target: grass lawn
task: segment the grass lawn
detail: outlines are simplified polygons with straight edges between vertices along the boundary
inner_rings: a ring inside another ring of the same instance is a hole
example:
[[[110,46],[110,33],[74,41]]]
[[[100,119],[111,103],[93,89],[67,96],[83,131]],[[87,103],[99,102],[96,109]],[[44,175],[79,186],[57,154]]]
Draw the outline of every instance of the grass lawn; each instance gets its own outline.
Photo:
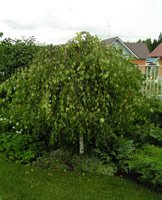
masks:
[[[1,158],[0,159],[0,200],[162,200],[162,195],[148,190],[129,181],[119,178],[115,177],[101,176],[97,176],[73,172],[55,171],[51,171],[29,166],[25,166],[18,164],[14,163],[10,163]]]

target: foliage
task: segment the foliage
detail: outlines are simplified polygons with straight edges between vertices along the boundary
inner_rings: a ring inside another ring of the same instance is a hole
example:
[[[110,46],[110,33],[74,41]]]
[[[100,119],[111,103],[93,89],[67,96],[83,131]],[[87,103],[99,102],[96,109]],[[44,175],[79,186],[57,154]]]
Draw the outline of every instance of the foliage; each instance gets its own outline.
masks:
[[[127,133],[128,137],[132,139],[136,147],[140,147],[145,144],[148,143],[157,145],[161,146],[162,144],[162,129],[149,122],[148,123],[142,124],[137,124],[133,126],[129,129]]]
[[[137,121],[133,124],[134,125],[128,127],[126,131],[126,135],[128,139],[133,140],[134,143],[136,147],[140,147],[147,143],[158,145],[162,145],[162,139],[161,118],[162,108],[160,100],[154,97],[146,97],[145,102],[145,106],[143,103],[143,108],[142,106],[141,110],[138,110],[139,114],[141,117],[135,120]]]
[[[78,143],[79,135],[83,136],[84,140],[85,152],[90,153],[92,149],[98,148],[101,152],[116,158],[123,157],[116,155],[120,145],[120,139],[127,137],[127,130],[138,121],[146,122],[147,117],[150,104],[140,91],[142,82],[142,76],[139,70],[128,60],[123,57],[119,51],[103,46],[97,37],[92,36],[88,33],[83,32],[78,34],[75,38],[64,45],[58,46],[49,46],[38,53],[36,58],[30,67],[19,71],[8,80],[1,85],[0,89],[1,93],[5,93],[5,98],[1,99],[2,110],[1,114],[1,118],[6,118],[8,122],[3,131],[12,131],[9,125],[10,121],[16,132],[22,130],[22,134],[35,136],[46,143],[46,147],[55,149],[64,147],[68,149],[78,150],[79,142]],[[110,152],[115,152],[113,156]]]
[[[115,146],[114,150],[109,152],[110,151],[104,151],[100,148],[93,149],[93,155],[99,159],[101,159],[104,164],[108,164],[112,162],[116,164],[115,165],[120,169],[123,168],[125,168],[125,161],[129,160],[130,156],[135,152],[133,151],[137,148],[136,147],[133,141],[127,138],[122,138],[118,137],[116,140]]]
[[[152,123],[153,123],[158,126],[162,128],[162,119],[161,121],[162,115],[162,102],[160,101],[159,101],[156,100],[152,101],[152,106],[154,109],[154,110],[151,115],[150,118]]]
[[[121,140],[120,144],[119,149],[116,150],[116,152],[114,152],[115,162],[114,162],[118,170],[119,175],[121,173],[126,173],[128,170],[128,165],[127,163],[130,159],[136,148],[135,143],[134,145],[133,140],[132,140],[125,139]]]
[[[11,75],[17,71],[17,69],[22,68],[28,67],[31,63],[36,53],[39,49],[40,48],[39,45],[36,45],[35,42],[34,38],[30,37],[32,38],[19,40],[19,39],[14,40],[9,38],[6,38],[0,41],[0,83],[1,83],[11,76]]]
[[[35,164],[46,168],[50,167],[54,169],[60,168],[65,170],[71,168],[85,172],[113,175],[117,170],[112,163],[126,171],[128,166],[134,171],[142,173],[141,180],[150,180],[150,183],[159,184],[158,178],[150,178],[149,170],[152,170],[156,177],[158,177],[157,173],[156,175],[158,163],[155,167],[156,172],[153,171],[154,161],[148,168],[148,175],[143,168],[144,164],[140,159],[149,149],[140,150],[134,154],[135,149],[147,143],[159,145],[162,145],[161,129],[155,125],[160,126],[160,114],[159,104],[154,100],[143,95],[141,91],[141,87],[143,79],[141,72],[129,60],[124,58],[118,50],[103,46],[98,38],[90,35],[91,34],[83,32],[78,34],[75,38],[64,45],[42,47],[33,61],[34,52],[29,58],[25,53],[20,59],[20,66],[17,61],[11,63],[4,69],[12,72],[6,76],[7,80],[0,85],[0,151],[5,152],[10,159],[27,163],[37,158]],[[72,157],[68,152],[78,152],[80,135],[82,137],[86,154],[91,156],[76,156]],[[43,150],[53,150],[53,153],[45,154],[42,158]],[[16,45],[9,41],[9,47]],[[56,150],[55,149],[65,149],[69,151]],[[10,64],[14,69],[10,71]],[[155,116],[158,117],[159,121],[155,120]],[[140,155],[139,160],[134,160]],[[12,61],[11,56],[8,61]],[[21,58],[27,58],[25,61]]]
[[[0,32],[0,37],[3,37],[3,32]]]
[[[57,149],[57,150],[46,153],[42,156],[37,158],[33,163],[34,166],[38,166],[43,168],[57,170],[73,170],[85,173],[97,174],[99,175],[100,174],[112,176],[116,173],[116,168],[114,164],[112,163],[110,163],[104,164],[102,161],[95,157],[90,157],[87,155],[81,156],[73,154],[67,151],[68,150]]]
[[[162,184],[162,164],[161,160],[162,154],[162,149],[161,147],[157,147],[153,145],[146,145],[148,146],[145,146],[141,149],[137,150],[135,154],[131,157],[130,161],[128,161],[128,165],[131,172],[136,173],[136,177],[138,177],[138,179],[147,184],[152,184],[157,187],[160,186],[161,188]]]
[[[152,42],[151,38],[147,38],[147,39],[142,41],[140,40],[137,42],[142,42],[147,44],[145,45],[147,45],[150,52],[154,50],[161,42],[162,44],[162,32],[160,32],[158,39],[154,39]]]
[[[73,169],[81,172],[94,174],[103,175],[113,176],[116,172],[117,170],[114,164],[113,163],[105,164],[100,160],[94,157],[83,156],[79,156],[75,155],[77,156],[73,156],[71,163],[72,162]]]
[[[41,155],[41,151],[43,150],[43,142],[38,139],[35,138],[30,135],[22,135],[21,133],[15,132],[17,133],[12,132],[8,133],[1,133],[0,136],[0,152],[5,152],[5,154],[9,159],[14,160],[19,160],[20,162],[27,163],[29,162],[39,155]]]
[[[54,150],[48,153],[47,152],[42,156],[38,157],[34,162],[33,160],[33,166],[38,166],[44,168],[46,168],[54,170],[59,169],[68,170],[72,169],[72,164],[71,160],[72,158],[72,154],[69,152],[65,150],[59,149],[55,150]]]

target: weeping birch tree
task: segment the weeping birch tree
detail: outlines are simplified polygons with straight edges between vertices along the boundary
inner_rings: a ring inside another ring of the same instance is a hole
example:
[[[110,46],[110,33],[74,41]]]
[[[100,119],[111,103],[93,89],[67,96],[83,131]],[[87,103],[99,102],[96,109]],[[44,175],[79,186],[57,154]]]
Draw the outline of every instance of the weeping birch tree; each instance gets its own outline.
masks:
[[[117,140],[118,136],[123,137],[127,129],[137,119],[141,118],[143,114],[141,111],[142,103],[142,96],[140,92],[142,77],[141,73],[130,61],[125,59],[117,50],[104,47],[96,36],[92,36],[86,32],[82,32],[66,44],[58,46],[48,46],[40,51],[34,61],[29,68],[18,71],[15,75],[1,85],[1,90],[5,91],[5,101],[10,101],[6,111],[2,110],[5,117],[6,113],[10,124],[9,129],[12,125],[17,131],[21,130],[21,134],[30,134],[37,137],[41,140],[46,141],[46,145],[51,148],[59,148],[63,147],[75,149],[81,154],[89,151],[90,147],[97,148],[95,147],[110,149]]]

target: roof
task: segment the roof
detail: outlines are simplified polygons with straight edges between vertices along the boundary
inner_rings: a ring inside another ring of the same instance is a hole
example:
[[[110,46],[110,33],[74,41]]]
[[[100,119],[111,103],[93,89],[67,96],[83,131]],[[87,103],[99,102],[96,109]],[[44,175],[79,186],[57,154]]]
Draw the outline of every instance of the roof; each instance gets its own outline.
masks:
[[[118,37],[113,37],[115,38],[106,39],[102,41],[103,44],[111,46],[112,44],[113,46],[113,43],[117,40],[132,54],[137,58],[140,59],[146,59],[148,56],[149,52],[148,48],[146,44],[140,42],[138,43],[131,43],[127,42],[125,43]]]
[[[135,57],[138,58],[137,55],[134,54],[134,52],[132,52],[132,50],[128,48],[122,40],[118,37],[114,37],[114,38],[107,39],[102,41],[103,44],[106,45],[111,46],[117,41],[119,41],[124,47],[125,48]]]
[[[139,42],[137,43],[132,43],[126,42],[128,43],[125,43],[127,47],[133,51],[137,56],[138,58],[142,59],[146,59],[148,57],[149,53],[149,51],[147,45],[144,43]]]
[[[149,57],[162,57],[162,43],[158,45],[149,55]]]
[[[102,43],[106,45],[112,45],[117,38],[118,40],[118,37],[114,37],[112,38],[107,39],[103,40],[102,39]]]

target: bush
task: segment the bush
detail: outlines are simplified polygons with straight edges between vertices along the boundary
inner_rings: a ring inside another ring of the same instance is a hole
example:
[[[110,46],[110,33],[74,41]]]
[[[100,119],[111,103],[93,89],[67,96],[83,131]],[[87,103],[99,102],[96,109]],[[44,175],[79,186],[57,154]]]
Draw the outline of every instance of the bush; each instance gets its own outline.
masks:
[[[158,146],[162,146],[162,128],[161,128],[158,126],[156,126],[149,121],[145,122],[147,123],[141,124],[136,124],[132,126],[128,131],[127,129],[127,137],[128,137],[134,141],[135,148],[136,147],[140,147],[146,144],[146,143],[153,144]]]
[[[104,164],[109,164],[111,162],[115,163],[115,164],[118,168],[119,169],[126,169],[127,167],[127,165],[125,165],[125,162],[128,161],[131,156],[134,152],[135,148],[136,148],[133,142],[133,140],[131,140],[124,138],[118,138],[117,137],[116,142],[114,145],[114,150],[112,151],[100,148],[93,149],[93,155],[99,159],[101,159]]]
[[[161,190],[160,187],[162,187],[162,160],[161,162],[162,154],[162,148],[154,146],[155,145],[148,145],[146,146],[145,146],[141,149],[136,151],[131,157],[129,161],[128,162],[127,161],[130,172],[134,174],[135,173],[138,180],[139,180],[146,184],[150,184],[153,185]]]
[[[156,126],[157,125],[162,128],[162,119],[161,121],[162,117],[162,102],[157,99],[154,99],[151,104],[152,104],[152,107],[154,107],[154,112],[151,113],[151,118],[152,124],[153,122]]]
[[[45,154],[41,157],[37,158],[36,161],[33,162],[33,165],[39,166],[44,168],[48,168],[56,170],[58,169],[65,170],[75,170],[84,173],[100,174],[105,175],[113,176],[116,172],[116,168],[114,164],[109,162],[110,163],[105,164],[100,160],[94,157],[90,157],[85,155],[84,156],[80,156],[73,154],[66,150],[58,149]]]
[[[34,136],[28,135],[23,135],[20,133],[8,132],[10,133],[1,133],[0,136],[0,151],[5,153],[5,154],[9,159],[13,160],[17,160],[23,163],[27,163],[32,161],[33,160],[38,156],[42,154],[43,147],[44,145],[42,141],[39,141],[39,139],[32,137]]]
[[[0,42],[0,84],[7,79],[20,68],[24,68],[29,66],[31,63],[35,55],[38,51],[40,48],[38,44],[36,46],[34,38],[25,39],[19,40],[20,39],[15,40],[8,38],[5,39],[1,41]]]
[[[105,164],[100,160],[94,157],[82,156],[77,156],[77,155],[72,158],[72,163],[73,169],[81,172],[88,173],[104,175],[113,176],[116,172],[117,170],[114,164],[113,163]]]
[[[65,170],[73,168],[72,167],[72,162],[71,164],[72,154],[70,152],[60,149],[56,149],[58,150],[54,150],[48,153],[47,151],[43,156],[37,158],[36,161],[33,162],[33,165],[39,166],[43,168],[57,169],[61,169]]]

